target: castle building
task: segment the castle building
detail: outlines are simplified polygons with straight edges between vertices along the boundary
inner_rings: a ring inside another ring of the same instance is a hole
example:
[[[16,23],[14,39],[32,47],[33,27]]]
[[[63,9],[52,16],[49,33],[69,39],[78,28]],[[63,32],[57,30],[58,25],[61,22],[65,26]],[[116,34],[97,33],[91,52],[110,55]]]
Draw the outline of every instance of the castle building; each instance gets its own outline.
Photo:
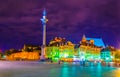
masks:
[[[23,49],[22,47],[21,51],[15,51],[13,54],[13,52],[9,55],[7,55],[6,60],[39,60],[40,58],[40,53],[41,49],[40,46],[36,45],[26,44],[24,44]],[[14,49],[11,49],[11,51],[14,51]]]
[[[60,51],[60,59],[64,61],[72,61],[74,57],[74,44],[72,42],[68,41],[67,40],[67,44],[59,47]]]
[[[83,37],[81,41],[80,42],[80,46],[79,53],[78,51],[79,56],[85,60],[91,61],[95,61],[98,60],[96,61],[100,60],[100,51],[101,51],[103,47],[105,47],[104,43],[101,38],[86,38],[86,37],[84,34]],[[81,56],[82,54],[82,57]]]

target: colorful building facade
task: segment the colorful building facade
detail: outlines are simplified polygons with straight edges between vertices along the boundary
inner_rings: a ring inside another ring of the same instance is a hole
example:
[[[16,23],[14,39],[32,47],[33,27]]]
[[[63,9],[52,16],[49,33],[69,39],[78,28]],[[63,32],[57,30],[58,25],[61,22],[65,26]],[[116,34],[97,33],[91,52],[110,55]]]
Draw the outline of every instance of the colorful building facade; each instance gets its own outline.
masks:
[[[40,59],[39,52],[17,52],[19,53],[14,53],[6,57],[6,60],[39,60]]]
[[[110,46],[109,47],[105,47],[104,43],[101,38],[86,38],[85,34],[80,42],[80,44],[73,44],[72,42],[68,41],[64,38],[58,37],[56,37],[52,40],[51,40],[49,45],[45,47],[45,57],[46,59],[50,59],[55,62],[60,60],[69,62],[76,61],[103,61],[107,62],[112,61],[120,61],[120,50],[119,52],[115,50],[116,49]],[[24,45],[24,46],[21,52],[14,53],[8,56],[7,55],[7,60],[39,60],[40,58],[41,48],[40,46],[30,45]]]
[[[49,43],[51,44],[47,47],[46,48],[46,55],[47,57],[52,59],[54,61],[63,60],[64,61],[68,61],[73,59],[74,53],[74,44],[72,42],[68,41],[67,42],[65,38],[56,37]]]
[[[81,41],[80,42],[80,46],[79,53],[84,53],[83,54],[84,60],[91,61],[97,61],[101,60],[100,57],[100,53],[102,48],[105,46],[102,40],[103,39],[100,39],[96,38],[98,39],[90,38],[86,38],[86,37],[84,34],[83,37]],[[81,54],[79,54],[79,55],[80,55]]]
[[[49,46],[47,47],[46,48],[46,52],[45,53],[47,58],[52,59],[54,61],[58,61],[59,60],[59,56],[60,52],[59,47],[55,46]]]
[[[102,61],[108,62],[112,61],[111,52],[109,48],[105,48],[101,50],[101,57]]]
[[[50,43],[52,46],[47,47],[46,54],[49,58],[52,58],[52,60],[57,61],[57,60],[70,61],[84,61],[82,60],[91,61],[97,61],[101,60],[101,51],[103,47],[105,47],[104,43],[103,43],[102,39],[98,39],[98,38],[94,40],[95,39],[89,38],[89,39],[84,36],[86,35],[84,35],[81,41],[80,42],[80,43],[79,47],[76,48],[74,43],[73,45],[73,43],[69,41],[65,42],[65,39],[59,38],[56,37],[55,39],[50,42]],[[63,39],[64,41],[64,42],[62,41]]]

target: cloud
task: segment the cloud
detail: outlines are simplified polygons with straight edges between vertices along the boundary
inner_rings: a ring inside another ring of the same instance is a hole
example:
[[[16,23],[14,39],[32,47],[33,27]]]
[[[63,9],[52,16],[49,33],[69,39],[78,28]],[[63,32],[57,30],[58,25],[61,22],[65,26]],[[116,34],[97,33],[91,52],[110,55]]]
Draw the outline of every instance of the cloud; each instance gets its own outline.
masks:
[[[106,36],[110,34],[112,35],[107,37],[111,38],[115,38],[120,37],[119,35],[120,33],[119,31],[120,27],[120,2],[119,0],[68,0],[28,0],[3,0],[0,4],[0,35],[2,35],[2,38],[0,38],[1,42],[3,42],[9,39],[13,42],[15,42],[14,39],[15,38],[20,41],[23,42],[30,41],[37,42],[41,42],[42,40],[42,25],[40,19],[41,17],[42,19],[42,11],[44,8],[45,7],[47,11],[47,17],[49,20],[49,22],[47,24],[47,36],[48,34],[47,40],[49,40],[56,36],[59,36],[68,37],[69,40],[70,36],[72,39],[79,40],[82,36],[82,34],[86,34],[92,37],[93,36],[103,36],[103,38],[108,39]],[[112,36],[116,36],[117,37],[112,37]],[[5,37],[6,39],[6,40],[4,39]]]

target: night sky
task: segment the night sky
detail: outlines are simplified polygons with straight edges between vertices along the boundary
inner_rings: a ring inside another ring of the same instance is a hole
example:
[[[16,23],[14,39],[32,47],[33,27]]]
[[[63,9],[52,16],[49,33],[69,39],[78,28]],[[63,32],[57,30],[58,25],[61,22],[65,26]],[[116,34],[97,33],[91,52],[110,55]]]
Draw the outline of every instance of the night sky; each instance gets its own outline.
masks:
[[[111,45],[117,47],[119,46],[120,36],[120,0],[0,0],[0,49],[4,50],[7,49],[11,48],[15,48],[19,49],[20,48],[25,44],[34,44],[41,45],[42,43],[42,22],[41,24],[40,18],[42,18],[42,12],[45,7],[47,11],[47,18],[50,20],[47,24],[47,43],[56,36],[60,37],[64,37],[68,40],[72,41],[74,43],[78,43],[81,39],[83,34],[84,34],[88,37],[102,38],[105,43],[106,44]]]

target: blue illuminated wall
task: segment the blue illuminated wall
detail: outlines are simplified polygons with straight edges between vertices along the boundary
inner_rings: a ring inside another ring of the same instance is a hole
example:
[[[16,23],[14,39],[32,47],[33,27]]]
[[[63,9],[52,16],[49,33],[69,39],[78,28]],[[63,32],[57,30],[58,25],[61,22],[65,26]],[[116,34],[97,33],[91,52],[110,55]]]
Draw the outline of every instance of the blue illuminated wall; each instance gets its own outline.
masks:
[[[100,52],[101,58],[102,60],[108,62],[108,61],[112,61],[111,55],[111,51],[107,48],[103,49],[102,48],[101,54]]]

